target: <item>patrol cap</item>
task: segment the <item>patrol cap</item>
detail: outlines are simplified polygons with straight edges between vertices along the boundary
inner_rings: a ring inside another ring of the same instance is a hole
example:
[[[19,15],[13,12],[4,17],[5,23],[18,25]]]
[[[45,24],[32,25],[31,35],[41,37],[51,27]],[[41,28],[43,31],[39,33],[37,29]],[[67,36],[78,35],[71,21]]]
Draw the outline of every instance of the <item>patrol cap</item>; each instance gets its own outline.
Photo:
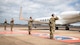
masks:
[[[54,14],[51,15],[54,16]]]
[[[32,18],[31,16],[30,18]]]

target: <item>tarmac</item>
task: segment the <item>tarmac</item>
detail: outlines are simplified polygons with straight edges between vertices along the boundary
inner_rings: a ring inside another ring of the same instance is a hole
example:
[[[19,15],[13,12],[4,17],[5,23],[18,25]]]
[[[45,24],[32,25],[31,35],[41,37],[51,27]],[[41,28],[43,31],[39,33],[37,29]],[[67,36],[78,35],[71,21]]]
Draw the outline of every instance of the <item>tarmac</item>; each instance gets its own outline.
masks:
[[[34,27],[32,31],[31,30],[31,35],[28,35],[28,33],[27,29],[28,31],[27,27],[20,26],[22,27],[14,27],[13,32],[10,31],[10,27],[7,27],[7,30],[4,30],[4,27],[0,27],[0,45],[80,45],[80,32],[76,30],[80,30],[80,28],[70,28],[70,30],[64,30],[64,28],[60,28],[59,30],[55,30],[54,36],[56,37],[53,39],[49,39],[49,29],[46,29],[49,27],[40,27],[35,29]],[[67,37],[67,38],[66,39],[66,37]],[[63,40],[63,38],[64,38],[64,39]]]

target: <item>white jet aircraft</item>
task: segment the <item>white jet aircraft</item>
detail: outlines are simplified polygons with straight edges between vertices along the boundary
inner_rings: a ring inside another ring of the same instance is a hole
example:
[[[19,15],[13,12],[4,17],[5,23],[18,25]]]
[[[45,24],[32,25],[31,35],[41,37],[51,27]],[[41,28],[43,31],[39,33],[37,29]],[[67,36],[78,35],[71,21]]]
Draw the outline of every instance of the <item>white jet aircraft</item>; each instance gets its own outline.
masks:
[[[78,22],[80,21],[80,11],[69,11],[65,12],[60,13],[62,14],[56,15],[56,16],[60,19],[56,21],[56,25],[65,25],[66,26],[65,29],[68,30],[69,30],[69,24],[73,23]],[[38,18],[34,19],[34,23],[35,21],[37,24],[41,24],[39,23],[43,24],[41,23],[48,24],[49,23],[49,19],[52,17],[44,17],[42,18]],[[23,18],[22,15],[22,6],[20,9],[20,20],[23,20],[28,21],[28,20]],[[55,28],[58,29],[58,27]]]

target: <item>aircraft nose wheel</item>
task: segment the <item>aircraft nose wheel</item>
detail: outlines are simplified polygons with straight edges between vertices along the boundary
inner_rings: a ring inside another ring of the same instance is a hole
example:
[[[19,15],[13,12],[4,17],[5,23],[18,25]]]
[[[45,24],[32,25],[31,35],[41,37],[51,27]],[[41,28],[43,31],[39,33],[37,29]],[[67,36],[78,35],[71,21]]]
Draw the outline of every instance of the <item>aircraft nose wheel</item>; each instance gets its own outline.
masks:
[[[55,26],[56,30],[60,29],[57,27],[56,27]]]
[[[69,30],[69,27],[67,25],[65,30]]]

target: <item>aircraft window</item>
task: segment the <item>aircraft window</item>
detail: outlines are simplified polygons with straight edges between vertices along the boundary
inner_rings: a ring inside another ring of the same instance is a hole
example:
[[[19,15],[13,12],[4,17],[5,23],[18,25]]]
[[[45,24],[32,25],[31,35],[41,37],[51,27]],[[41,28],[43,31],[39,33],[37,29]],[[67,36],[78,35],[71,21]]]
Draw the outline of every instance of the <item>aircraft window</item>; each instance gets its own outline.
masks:
[[[45,22],[45,19],[44,20]]]
[[[46,19],[45,20],[46,22]]]
[[[46,21],[44,18],[43,21]]]
[[[42,21],[49,21],[49,19],[42,19],[44,20],[39,20]]]
[[[43,21],[44,21],[44,20],[43,19]]]
[[[44,20],[39,20],[42,21]]]
[[[43,21],[42,19],[41,21]]]
[[[48,19],[47,20],[48,22]]]
[[[45,22],[45,19],[44,20]]]
[[[49,19],[46,20],[49,21]]]

